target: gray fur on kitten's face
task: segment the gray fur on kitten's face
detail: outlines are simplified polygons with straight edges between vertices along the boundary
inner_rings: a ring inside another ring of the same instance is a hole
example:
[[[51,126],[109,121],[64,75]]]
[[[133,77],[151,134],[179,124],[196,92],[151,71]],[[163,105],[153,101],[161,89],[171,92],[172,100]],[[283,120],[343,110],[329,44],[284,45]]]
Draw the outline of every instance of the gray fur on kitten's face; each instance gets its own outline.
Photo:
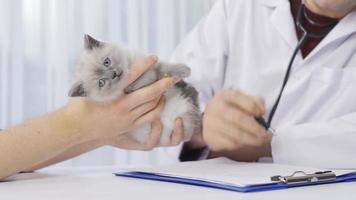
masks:
[[[74,97],[86,97],[89,99],[97,101],[110,101],[123,94],[124,88],[127,82],[129,69],[128,70],[129,62],[126,50],[108,43],[101,42],[88,35],[85,35],[84,40],[85,48],[79,59],[75,69],[74,83],[69,93],[69,96]]]

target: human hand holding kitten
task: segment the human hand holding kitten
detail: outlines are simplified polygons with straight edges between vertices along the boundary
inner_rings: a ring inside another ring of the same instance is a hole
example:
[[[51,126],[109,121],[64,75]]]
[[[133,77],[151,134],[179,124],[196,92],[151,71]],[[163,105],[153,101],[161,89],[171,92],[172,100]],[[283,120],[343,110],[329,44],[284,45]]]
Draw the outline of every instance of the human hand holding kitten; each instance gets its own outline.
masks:
[[[132,92],[142,88],[155,82],[167,76],[180,80],[190,75],[189,68],[181,64],[176,64],[160,62],[156,63],[154,67],[148,70],[130,85],[129,78],[132,73],[130,66],[137,60],[143,57],[143,56],[124,48],[108,43],[101,42],[87,35],[85,37],[85,48],[75,69],[74,83],[69,93],[70,97],[84,97],[91,101],[107,103],[133,94]],[[184,125],[183,132],[183,139],[186,141],[190,139],[194,132],[200,132],[201,124],[201,118],[197,99],[198,95],[195,89],[183,81],[179,81],[175,86],[163,94],[165,98],[165,104],[162,103],[162,98],[151,99],[152,105],[156,105],[159,100],[161,105],[154,109],[158,112],[150,112],[146,118],[142,117],[144,121],[140,127],[128,131],[127,136],[132,138],[143,144],[149,141],[151,129],[158,130],[158,128],[151,127],[151,123],[147,123],[147,118],[153,119],[154,115],[159,118],[162,123],[160,134],[154,136],[160,136],[160,143],[157,145],[167,145],[171,143],[171,139],[174,138],[171,134],[176,122],[176,118],[180,118]],[[146,103],[143,98],[142,104]]]

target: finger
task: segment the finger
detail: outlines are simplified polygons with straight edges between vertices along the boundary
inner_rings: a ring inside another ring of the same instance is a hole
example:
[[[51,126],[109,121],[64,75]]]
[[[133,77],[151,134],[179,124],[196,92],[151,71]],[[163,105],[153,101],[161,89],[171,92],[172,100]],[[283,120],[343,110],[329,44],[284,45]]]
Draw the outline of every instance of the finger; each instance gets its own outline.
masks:
[[[221,136],[221,137],[225,138],[230,141],[233,145],[233,147],[228,147],[231,149],[236,149],[244,145],[257,145],[260,143],[261,139],[260,139],[256,136],[250,133],[243,130],[237,126],[236,126],[232,123],[225,122],[218,130],[220,130]]]
[[[144,58],[137,61],[130,66],[130,70],[129,77],[127,85],[129,85],[135,81],[138,78],[146,71],[150,68],[154,66],[154,64],[158,61],[158,57],[153,55],[151,56],[144,57]]]
[[[138,90],[134,92],[124,96],[123,98],[126,98],[126,101],[129,102],[129,108],[132,109],[138,106],[148,102],[154,99],[159,97],[165,92],[169,89],[173,87],[175,83],[176,83],[174,78],[168,77],[170,78],[164,78],[148,86]]]
[[[238,91],[232,90],[228,90],[223,93],[223,98],[229,103],[235,106],[236,106],[245,112],[251,115],[256,116],[260,116],[263,114],[263,110],[261,110],[260,106],[256,103],[254,99],[249,96],[245,95],[242,93]]]
[[[165,103],[165,98],[162,98],[157,106],[153,110],[146,113],[141,116],[134,121],[134,126],[137,127],[145,123],[149,123],[160,117],[161,113],[164,109]]]
[[[183,122],[181,118],[177,118],[179,119],[176,119],[175,123],[175,127],[172,134],[171,135],[171,141],[170,145],[175,146],[179,144],[183,139]]]
[[[152,150],[153,148],[158,146],[160,142],[161,134],[162,134],[163,126],[160,120],[158,119],[156,120],[154,120],[151,124],[151,132],[148,140],[144,145],[144,150]]]
[[[239,132],[239,134],[230,133],[226,135],[226,139],[227,138],[234,143],[235,148],[238,147],[244,146],[246,145],[250,145],[257,146],[261,143],[262,139],[254,135],[239,128],[237,128]]]
[[[223,137],[223,133],[219,132],[214,132],[220,137],[217,137],[212,140],[206,140],[207,142],[207,146],[208,146],[210,150],[214,151],[231,150],[236,149],[236,146],[232,140],[227,137]]]
[[[231,108],[233,109],[227,109],[225,112],[224,118],[227,123],[230,123],[239,128],[256,136],[257,137],[261,137],[266,134],[266,130],[255,120],[255,118],[250,116],[245,113],[240,111],[237,109]]]
[[[150,111],[157,107],[158,104],[163,100],[164,100],[165,96],[163,95],[150,101],[135,108],[131,110],[133,118],[137,118]]]

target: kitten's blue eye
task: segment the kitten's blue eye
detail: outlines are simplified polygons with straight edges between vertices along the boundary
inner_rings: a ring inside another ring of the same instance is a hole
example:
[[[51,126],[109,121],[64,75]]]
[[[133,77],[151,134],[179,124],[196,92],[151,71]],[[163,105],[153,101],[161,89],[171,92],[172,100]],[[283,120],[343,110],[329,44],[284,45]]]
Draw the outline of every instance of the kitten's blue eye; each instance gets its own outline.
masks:
[[[100,79],[98,83],[99,87],[101,88],[106,84],[106,80],[104,79]]]
[[[111,60],[109,58],[105,58],[104,63],[103,61],[103,65],[106,67],[109,67],[111,64]]]

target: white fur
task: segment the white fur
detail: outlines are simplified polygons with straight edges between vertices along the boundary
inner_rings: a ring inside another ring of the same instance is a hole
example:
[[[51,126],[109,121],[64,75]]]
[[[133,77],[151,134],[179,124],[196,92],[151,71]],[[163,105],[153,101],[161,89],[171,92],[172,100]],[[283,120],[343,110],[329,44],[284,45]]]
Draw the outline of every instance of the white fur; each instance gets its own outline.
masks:
[[[187,99],[183,97],[178,89],[174,88],[165,93],[166,101],[165,107],[161,115],[161,121],[163,125],[162,135],[160,142],[161,145],[165,145],[169,144],[171,134],[175,126],[175,121],[178,117],[182,118],[184,126],[184,141],[189,141],[194,132],[194,126],[195,128],[194,122],[197,120],[194,120],[193,116],[188,113],[193,112],[198,112],[191,102]],[[132,131],[131,134],[136,140],[142,143],[146,142],[149,137],[149,133],[151,132],[151,128],[150,124],[146,124],[141,127]]]

